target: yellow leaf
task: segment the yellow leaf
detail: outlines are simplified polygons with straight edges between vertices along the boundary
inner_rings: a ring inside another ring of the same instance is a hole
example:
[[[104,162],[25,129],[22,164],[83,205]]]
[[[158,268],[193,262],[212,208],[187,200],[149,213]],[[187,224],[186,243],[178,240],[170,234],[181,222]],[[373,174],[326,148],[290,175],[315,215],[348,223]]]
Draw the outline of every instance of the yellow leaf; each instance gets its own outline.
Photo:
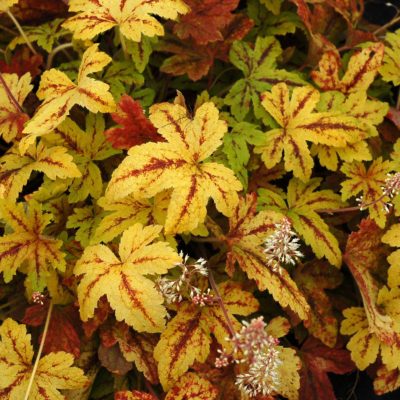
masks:
[[[28,94],[29,94],[33,87],[30,83],[31,81],[31,77],[29,73],[24,74],[20,79],[16,74],[9,74],[5,73],[1,75],[10,93],[6,89],[0,81],[0,135],[6,142],[10,142],[13,140],[22,132],[24,123],[29,119],[29,116],[21,111],[21,108]]]
[[[25,211],[23,203],[14,204],[6,200],[0,200],[0,215],[12,229],[13,233],[7,234],[0,238],[0,270],[3,274],[5,282],[9,282],[18,269],[27,274],[27,282],[35,291],[42,291],[47,284],[47,280],[53,270],[64,271],[65,267],[64,253],[60,249],[62,241],[49,236],[45,235],[44,231],[51,219],[50,214],[43,214],[41,205],[33,200],[27,203],[27,211]]]
[[[188,399],[195,400],[213,400],[217,398],[219,390],[214,386],[207,380],[194,373],[190,372],[181,377],[173,388],[171,388],[166,397],[165,400],[184,400]]]
[[[110,241],[119,235],[133,224],[139,222],[143,224],[146,224],[150,222],[153,206],[149,200],[145,199],[137,199],[134,195],[130,195],[122,199],[113,201],[109,201],[107,198],[103,197],[98,200],[98,204],[106,211],[111,213],[102,218],[99,225],[96,230],[95,239],[97,241],[108,242]]]
[[[158,368],[160,381],[164,389],[169,389],[188,369],[195,361],[204,362],[209,354],[211,341],[209,330],[200,317],[202,312],[195,305],[185,304],[179,309],[178,314],[169,322],[165,330],[162,332],[160,340],[154,350],[154,356],[158,363]]]
[[[366,204],[375,203],[368,206],[370,218],[374,219],[381,228],[385,226],[387,216],[383,204],[390,199],[386,196],[383,196],[382,186],[384,188],[387,175],[392,169],[392,163],[389,161],[384,161],[379,157],[371,163],[368,169],[362,162],[344,163],[341,170],[349,179],[341,183],[342,191],[341,191],[343,200],[346,200],[362,192],[362,204]]]
[[[379,294],[378,304],[386,313],[386,320],[382,320],[382,328],[376,324],[376,316],[372,321],[367,315],[362,307],[353,307],[345,309],[343,313],[345,318],[342,323],[341,330],[341,334],[353,335],[346,347],[351,351],[351,357],[359,369],[363,370],[376,361],[380,350],[383,364],[389,369],[400,368],[400,347],[399,343],[400,339],[399,326],[400,320],[398,311],[400,299],[400,294],[398,290],[393,290],[389,291],[386,287]],[[397,319],[397,332],[393,331],[393,319]]]
[[[160,381],[164,389],[170,389],[195,361],[204,362],[210,352],[211,334],[213,334],[218,343],[225,348],[232,350],[232,345],[227,339],[231,333],[227,325],[226,318],[218,304],[201,307],[185,301],[179,307],[177,315],[170,321],[163,332],[154,352],[154,356],[158,363]],[[219,284],[219,291],[226,307],[229,318],[235,329],[240,329],[240,324],[233,314],[246,316],[258,310],[258,302],[251,293],[244,291],[238,283],[230,281]]]
[[[99,198],[103,191],[103,185],[101,172],[97,162],[108,158],[118,153],[107,141],[104,132],[105,124],[103,114],[94,114],[89,113],[86,118],[86,128],[84,132],[77,124],[68,118],[51,133],[45,136],[42,140],[50,144],[59,144],[67,147],[73,156],[76,164],[81,173],[80,177],[70,180],[66,184],[66,188],[69,188],[69,201],[73,203],[85,200],[89,195],[95,199]]]
[[[102,219],[102,217],[93,206],[88,206],[80,208],[75,208],[72,213],[68,218],[66,228],[77,228],[75,235],[75,239],[80,242],[83,247],[87,247],[88,245],[92,243],[95,232],[97,227]]]
[[[337,55],[333,51],[329,51],[324,54],[319,63],[319,71],[313,71],[311,75],[315,82],[324,90],[336,90],[346,94],[358,92],[366,91],[374,80],[384,58],[384,51],[386,56],[386,49],[383,43],[378,42],[366,47],[352,55],[348,63],[346,71],[342,78],[338,77],[341,67],[341,62]]]
[[[136,42],[140,42],[142,34],[149,37],[164,35],[164,30],[162,24],[155,18],[150,15],[153,14],[165,19],[171,19],[176,20],[179,14],[185,14],[191,9],[181,0],[154,0],[150,2],[143,0],[132,1],[116,0],[90,0],[86,1],[78,0],[69,1],[70,11],[81,12],[77,15],[70,18],[63,24],[63,27],[74,32],[74,38],[83,40],[90,39],[97,35],[114,27],[118,27],[122,35],[128,39]]]
[[[383,235],[382,239],[382,242],[394,247],[400,247],[400,224],[395,224],[390,227],[390,229]]]
[[[383,60],[383,64],[379,71],[382,76],[383,80],[387,82],[392,82],[396,86],[400,85],[400,75],[399,71],[400,61],[400,31],[399,29],[395,32],[387,32],[385,36],[385,41],[388,43],[385,47],[385,52]]]
[[[19,0],[0,0],[0,12],[5,12],[15,4],[17,4]]]
[[[255,147],[255,153],[261,154],[261,157],[267,168],[271,168],[280,162],[284,152],[285,171],[293,171],[294,176],[304,181],[309,180],[314,163],[307,145],[307,141],[317,144],[322,144],[337,147],[343,147],[348,143],[354,143],[363,137],[363,132],[355,118],[347,115],[327,112],[317,113],[313,111],[319,100],[319,92],[311,87],[294,88],[291,99],[289,99],[289,87],[284,83],[280,83],[272,87],[271,92],[263,92],[262,97],[262,105],[281,127],[265,133],[265,143]]]
[[[57,178],[65,179],[66,178],[80,177],[81,173],[77,167],[73,162],[73,157],[67,153],[67,148],[59,146],[45,147],[41,142],[38,146],[34,145],[30,147],[25,155],[21,155],[16,147],[14,147],[0,159],[0,179],[1,197],[12,201],[16,200],[25,185],[28,181],[32,171],[36,171],[43,172],[49,179],[54,180]]]
[[[286,214],[292,222],[294,228],[312,249],[318,258],[326,257],[329,262],[336,267],[340,267],[341,263],[341,252],[339,248],[338,242],[334,235],[330,232],[329,227],[318,214],[316,211],[323,208],[336,209],[346,205],[340,201],[340,196],[334,193],[330,190],[314,191],[320,184],[321,180],[317,178],[313,178],[306,184],[295,178],[292,178],[288,186],[287,206],[282,198],[277,194],[265,189],[259,189],[260,199],[260,204],[267,209],[275,210]]]
[[[153,282],[144,276],[150,274],[160,274],[165,273],[177,263],[181,261],[180,256],[165,242],[151,243],[159,236],[162,226],[150,226],[144,227],[140,224],[135,224],[123,233],[119,247],[119,258],[105,245],[88,246],[75,266],[74,274],[83,277],[78,286],[78,299],[80,306],[80,312],[83,322],[93,317],[99,299],[105,295],[114,311],[118,321],[124,321],[138,331],[155,332],[160,332],[163,328],[165,322],[166,310],[162,305],[163,301],[161,294],[157,291]]]
[[[1,341],[0,344],[0,366],[1,370],[0,381],[0,398],[6,400],[17,400],[24,398],[33,369],[32,363],[33,355],[33,349],[31,343],[31,335],[27,334],[25,325],[20,324],[9,318],[3,322],[0,328]],[[88,381],[81,369],[76,367],[72,367],[74,360],[72,354],[62,352],[52,353],[40,358],[29,397],[29,400],[59,400],[64,398],[61,394],[58,389],[78,389],[87,385]]]
[[[289,400],[299,400],[300,376],[299,372],[302,364],[294,349],[277,346],[277,350],[279,351],[279,358],[281,362],[277,368],[277,374],[281,378],[277,380],[276,387],[276,392],[285,397]]]
[[[400,387],[400,370],[398,369],[389,370],[386,366],[382,365],[377,371],[376,376],[374,380],[374,391],[378,396],[394,391]]]
[[[271,211],[263,211],[256,213],[257,196],[253,195],[248,195],[245,199],[241,198],[239,204],[234,210],[233,216],[229,219],[230,229],[224,240],[228,244],[227,271],[232,276],[236,261],[242,270],[247,274],[250,279],[254,279],[257,285],[260,290],[267,290],[271,293],[275,300],[279,302],[282,307],[289,307],[301,317],[299,318],[306,319],[309,311],[309,307],[303,295],[299,290],[287,271],[283,268],[273,268],[269,263],[263,250],[262,245],[265,239],[274,232],[276,223],[280,222],[284,215]]]
[[[331,170],[336,171],[338,166],[338,158],[348,162],[357,161],[371,160],[372,157],[365,139],[379,135],[376,126],[382,122],[388,111],[388,104],[380,101],[372,100],[368,100],[366,92],[359,91],[346,96],[336,91],[322,93],[318,109],[319,111],[330,112],[340,112],[357,119],[360,128],[364,133],[358,136],[359,141],[355,143],[349,143],[343,147],[333,147],[321,144],[313,144],[311,149],[312,155],[318,155],[321,165]]]
[[[287,318],[279,316],[278,316],[269,321],[265,329],[266,332],[270,335],[276,338],[280,338],[287,335],[290,330],[291,326],[290,323]]]
[[[206,208],[209,197],[213,199],[218,210],[225,215],[230,216],[238,201],[237,193],[242,187],[232,171],[221,164],[205,161],[221,144],[223,137],[227,130],[226,123],[218,118],[218,111],[213,103],[207,102],[198,108],[193,119],[188,118],[186,109],[180,105],[175,104],[163,103],[152,106],[150,119],[167,142],[149,143],[133,147],[129,150],[128,155],[114,172],[106,191],[105,197],[111,201],[120,199],[130,194],[143,198],[149,198],[169,188],[173,188],[164,229],[167,234],[187,232],[193,230],[203,223],[207,213]]]
[[[100,112],[104,113],[113,111],[115,107],[114,101],[108,87],[110,86],[87,76],[92,73],[101,71],[112,59],[105,53],[98,51],[98,44],[94,44],[86,50],[82,57],[82,61],[79,70],[76,84],[71,81],[64,73],[55,69],[43,72],[37,96],[44,102],[38,108],[35,114],[23,131],[26,135],[20,142],[20,149],[23,154],[31,144],[34,142],[36,138],[52,131],[67,117],[72,107],[77,104],[88,109],[94,113]]]

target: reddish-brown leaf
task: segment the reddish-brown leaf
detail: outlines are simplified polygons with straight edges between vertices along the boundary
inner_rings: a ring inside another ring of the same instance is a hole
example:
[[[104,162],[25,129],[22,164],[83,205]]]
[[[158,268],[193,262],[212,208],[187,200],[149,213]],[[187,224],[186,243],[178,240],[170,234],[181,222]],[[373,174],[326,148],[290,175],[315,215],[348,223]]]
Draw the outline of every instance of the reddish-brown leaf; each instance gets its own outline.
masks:
[[[304,323],[310,334],[322,341],[326,346],[335,347],[338,331],[338,321],[334,314],[330,298],[324,289],[333,289],[342,283],[342,274],[338,269],[321,260],[315,260],[315,261],[303,264],[296,268],[294,274],[294,279],[300,289],[304,294],[310,307],[310,311],[309,318]]]
[[[64,306],[54,305],[43,350],[44,354],[61,351],[73,354],[77,359],[80,355],[81,338],[81,324],[77,308],[72,305]],[[22,322],[28,325],[37,327],[44,324],[48,310],[48,303],[42,306],[38,304],[28,307],[25,312]],[[38,340],[41,341],[41,335]]]
[[[83,329],[86,337],[90,338],[94,333],[107,319],[112,312],[111,306],[107,300],[106,296],[103,296],[99,301],[93,317],[87,321],[83,322]]]
[[[101,344],[100,345],[98,351],[98,357],[101,364],[104,367],[109,371],[114,374],[121,375],[126,375],[133,367],[133,363],[126,361],[118,345],[110,346],[112,347],[107,347]]]
[[[145,115],[140,103],[129,96],[125,94],[121,98],[118,105],[117,111],[111,114],[113,120],[121,126],[108,129],[104,133],[114,148],[121,149],[128,149],[133,146],[143,144],[152,141],[154,142],[163,141],[163,138],[158,134],[156,129],[154,126]]]
[[[27,72],[29,72],[33,78],[41,73],[40,67],[43,63],[43,55],[39,54],[32,55],[30,49],[27,47],[23,47],[15,53],[8,65],[4,60],[0,60],[0,72],[5,73],[16,73],[20,77]]]
[[[137,369],[144,374],[147,380],[153,384],[159,384],[157,369],[157,365],[154,359],[153,354],[154,348],[158,341],[156,336],[154,335],[144,333],[142,334],[131,330],[128,325],[122,322],[115,322],[111,325],[105,326],[100,331],[101,342],[106,347],[111,347],[118,344],[121,352],[126,361],[135,363]]]
[[[175,54],[173,56],[166,59],[162,65],[161,70],[172,75],[177,76],[187,74],[191,80],[196,81],[207,75],[214,62],[215,59],[228,60],[229,51],[232,44],[235,40],[240,40],[249,32],[253,25],[253,21],[246,16],[241,14],[236,14],[229,23],[222,31],[224,39],[207,45],[202,45],[198,44],[191,38],[183,40],[175,38],[170,38],[162,42],[159,47],[159,50]]]
[[[332,385],[330,381],[327,373],[344,374],[356,369],[350,357],[350,353],[346,350],[336,348],[332,349],[324,345],[316,339],[310,337],[304,343],[301,349],[301,356],[303,363],[303,367],[301,373],[300,400],[320,399],[329,400],[336,400]]]
[[[185,1],[192,11],[187,14],[182,16],[179,21],[174,27],[174,33],[182,39],[193,38],[196,43],[203,45],[212,42],[223,40],[224,37],[221,30],[230,23],[233,17],[231,13],[238,7],[239,0],[187,0]]]
[[[19,21],[21,21],[25,24],[27,23],[31,24],[36,23],[36,24],[50,20],[58,17],[62,17],[67,15],[68,9],[67,2],[60,0],[19,0],[18,4],[12,7],[12,11]]]

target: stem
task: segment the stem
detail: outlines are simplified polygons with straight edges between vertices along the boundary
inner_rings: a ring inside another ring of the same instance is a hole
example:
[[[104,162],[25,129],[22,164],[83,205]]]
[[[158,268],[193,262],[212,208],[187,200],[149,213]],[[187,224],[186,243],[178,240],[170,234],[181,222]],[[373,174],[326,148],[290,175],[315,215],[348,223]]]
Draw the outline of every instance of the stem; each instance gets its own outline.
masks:
[[[4,88],[7,94],[11,101],[15,106],[21,113],[24,113],[24,111],[11,91],[4,79],[0,71],[0,83]]]
[[[7,308],[8,308],[13,305],[19,302],[21,300],[17,298],[17,299],[12,300],[7,303],[0,305],[0,310]]]
[[[377,29],[373,32],[374,35],[378,35],[377,34],[385,31],[393,25],[400,21],[400,16],[397,12],[397,16],[396,16],[390,21],[386,24]]]
[[[35,49],[33,47],[30,41],[26,35],[24,31],[19,23],[10,10],[7,10],[6,12],[9,17],[13,22],[21,35],[24,39],[26,43],[32,52],[32,53],[36,55],[37,53]]]
[[[43,349],[45,342],[49,326],[51,316],[53,307],[53,303],[51,300],[49,306],[47,313],[45,324],[41,340],[40,345],[35,362],[30,378],[26,392],[24,398],[24,400],[28,400],[31,391],[35,376]]]
[[[1,24],[0,25],[0,29],[5,31],[15,36],[17,35],[17,33],[11,29],[6,26],[5,26]]]
[[[46,66],[46,70],[51,68],[52,63],[55,56],[58,52],[63,50],[69,48],[73,47],[73,43],[69,42],[60,45],[54,48],[47,58]]]
[[[359,206],[349,207],[337,209],[320,209],[315,211],[318,213],[326,213],[330,214],[357,211],[364,211],[364,210],[372,205],[374,205],[383,200],[383,198],[387,196],[384,194],[377,199],[369,203],[362,204]]]
[[[210,284],[214,292],[215,293],[219,304],[226,320],[227,325],[231,335],[231,337],[235,337],[236,333],[224,303],[216,283],[212,272],[210,268],[208,270],[208,276]]]

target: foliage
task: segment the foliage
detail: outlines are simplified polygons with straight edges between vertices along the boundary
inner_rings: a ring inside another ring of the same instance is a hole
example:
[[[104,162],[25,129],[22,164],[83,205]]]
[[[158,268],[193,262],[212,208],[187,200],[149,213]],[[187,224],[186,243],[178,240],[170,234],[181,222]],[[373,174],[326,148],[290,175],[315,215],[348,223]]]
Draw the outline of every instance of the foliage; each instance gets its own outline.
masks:
[[[37,399],[122,400],[268,400],[285,398],[291,400],[350,398],[336,382],[350,382],[356,394],[359,371],[367,370],[377,395],[400,390],[400,137],[399,132],[400,30],[394,30],[396,19],[379,28],[364,19],[363,1],[305,0],[53,0],[0,0],[0,153],[0,398],[7,400]]]

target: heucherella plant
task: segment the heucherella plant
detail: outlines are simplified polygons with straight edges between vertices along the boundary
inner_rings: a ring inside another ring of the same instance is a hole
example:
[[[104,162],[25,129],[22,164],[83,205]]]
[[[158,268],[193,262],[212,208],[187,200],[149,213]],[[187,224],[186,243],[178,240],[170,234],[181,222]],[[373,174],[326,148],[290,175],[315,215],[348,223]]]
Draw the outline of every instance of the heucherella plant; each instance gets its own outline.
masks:
[[[375,26],[369,19],[370,3],[359,1],[251,0],[0,0],[0,399],[9,400],[253,400],[329,400],[371,397],[391,392],[400,395],[400,71],[400,30],[395,30],[399,17]]]

